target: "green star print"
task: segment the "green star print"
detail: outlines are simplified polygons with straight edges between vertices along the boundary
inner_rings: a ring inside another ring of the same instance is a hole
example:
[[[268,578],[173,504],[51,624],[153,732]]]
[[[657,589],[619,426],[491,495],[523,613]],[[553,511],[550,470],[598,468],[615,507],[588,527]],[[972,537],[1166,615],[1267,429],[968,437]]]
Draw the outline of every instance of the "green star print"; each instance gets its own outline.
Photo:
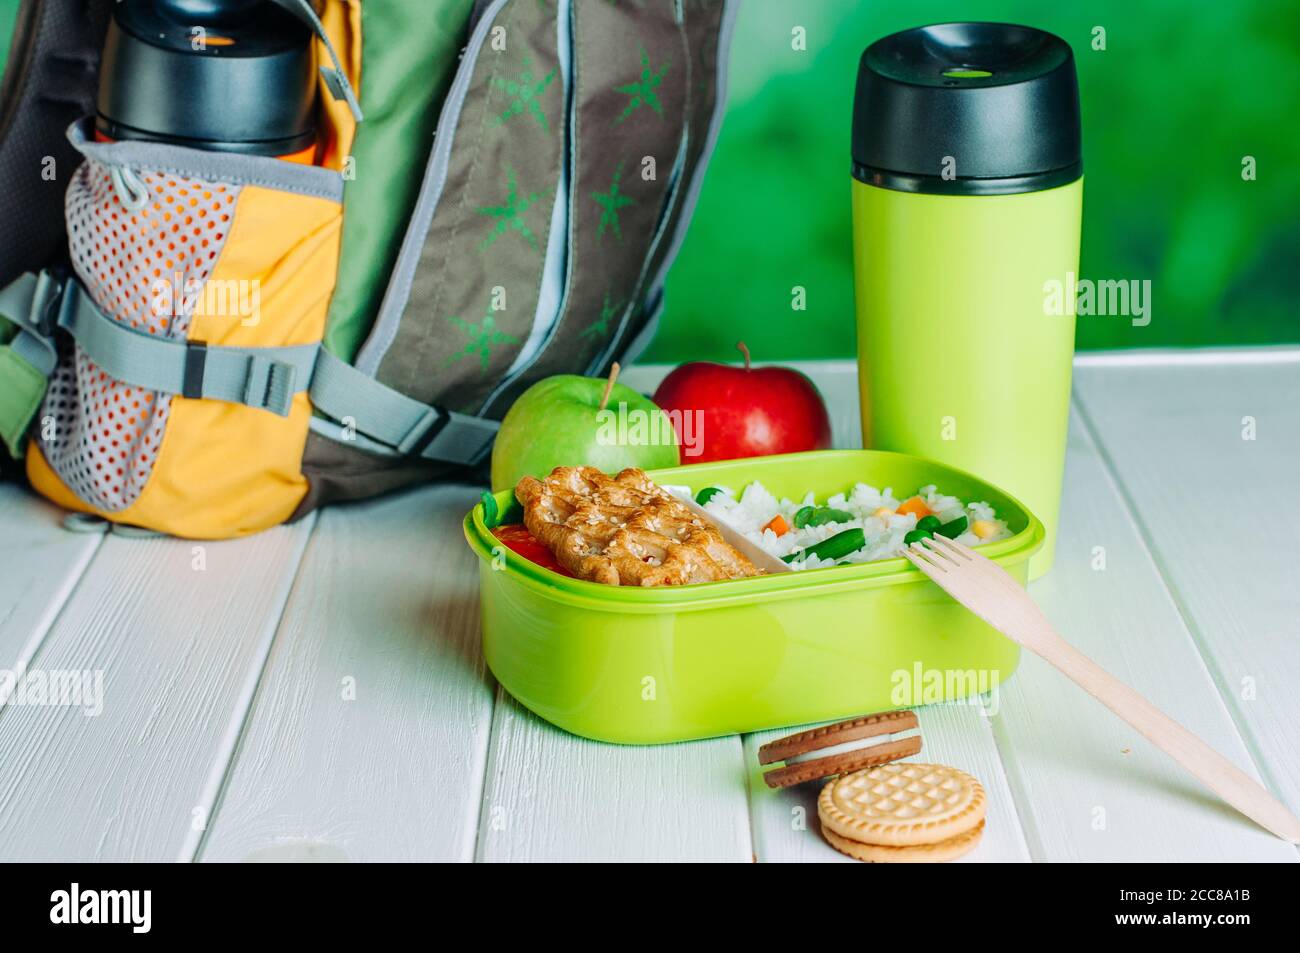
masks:
[[[602,338],[606,336],[609,330],[609,323],[619,312],[622,308],[622,302],[611,305],[610,297],[607,292],[604,297],[600,314],[598,318],[578,335],[580,339],[590,336],[594,338],[598,337]]]
[[[648,53],[643,46],[639,46],[642,69],[638,80],[622,86],[616,87],[615,91],[628,96],[629,100],[622,112],[614,119],[614,124],[619,124],[644,106],[648,106],[659,116],[663,115],[662,105],[656,92],[669,68],[671,60],[666,61],[656,70],[652,70]]]
[[[540,97],[554,79],[557,72],[553,69],[540,80],[534,80],[529,60],[525,59],[522,64],[523,69],[516,81],[495,77],[491,80],[493,87],[503,90],[511,99],[507,106],[496,119],[495,126],[503,125],[512,117],[526,113],[532,116],[542,129],[549,132],[549,125],[547,117],[540,104]]]
[[[517,337],[508,334],[496,328],[493,310],[490,305],[480,322],[475,324],[454,316],[447,318],[450,322],[456,325],[470,337],[462,351],[455,354],[445,363],[449,366],[465,358],[477,354],[480,361],[480,370],[485,371],[489,368],[492,346],[505,343],[518,343]]]
[[[597,236],[602,238],[608,228],[612,230],[617,240],[621,242],[621,233],[619,209],[635,204],[634,200],[620,191],[620,185],[623,163],[620,162],[614,172],[608,193],[592,192],[591,196],[603,209],[598,226]]]
[[[507,165],[507,197],[504,205],[480,207],[476,210],[479,214],[495,219],[497,223],[488,235],[480,244],[480,251],[485,251],[500,237],[508,231],[517,231],[535,251],[540,250],[536,237],[527,224],[524,214],[533,204],[549,192],[549,188],[542,192],[533,192],[520,199],[515,171]]]

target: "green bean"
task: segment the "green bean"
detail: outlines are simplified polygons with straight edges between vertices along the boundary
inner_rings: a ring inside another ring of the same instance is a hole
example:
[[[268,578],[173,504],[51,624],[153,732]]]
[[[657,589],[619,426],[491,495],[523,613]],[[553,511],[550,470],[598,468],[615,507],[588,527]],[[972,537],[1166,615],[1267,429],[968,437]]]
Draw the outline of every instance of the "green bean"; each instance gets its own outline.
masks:
[[[967,530],[968,522],[968,518],[964,515],[956,518],[949,522],[944,524],[936,529],[935,532],[949,539],[955,539]]]
[[[922,540],[933,539],[933,535],[930,531],[917,528],[912,530],[905,534],[904,539],[904,544],[909,546],[914,543]]]
[[[841,523],[850,521],[854,518],[853,514],[843,510],[830,507],[821,507],[816,510],[812,516],[809,525],[818,526],[830,523]]]
[[[816,507],[811,505],[803,507],[794,514],[794,527],[800,529],[810,526],[819,526],[835,522],[841,523],[850,521],[855,518],[852,513],[832,507]]]
[[[933,533],[940,527],[941,521],[937,516],[930,514],[921,518],[917,523],[915,529]]]
[[[861,528],[853,528],[834,535],[800,552],[792,553],[781,558],[786,562],[790,563],[803,560],[812,555],[824,560],[838,560],[866,546],[865,536]]]
[[[695,498],[696,503],[702,506],[706,504],[715,496],[723,492],[719,487],[714,486],[710,486],[699,491]]]

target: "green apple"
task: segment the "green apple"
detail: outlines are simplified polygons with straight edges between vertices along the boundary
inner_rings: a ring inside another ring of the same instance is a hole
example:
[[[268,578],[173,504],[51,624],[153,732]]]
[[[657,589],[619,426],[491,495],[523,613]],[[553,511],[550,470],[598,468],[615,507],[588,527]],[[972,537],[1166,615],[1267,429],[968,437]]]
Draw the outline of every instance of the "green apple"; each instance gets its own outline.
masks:
[[[647,469],[678,466],[679,454],[676,433],[669,417],[649,398],[612,379],[608,380],[564,374],[543,379],[524,392],[507,412],[495,442],[491,464],[491,482],[494,490],[513,488],[524,475],[544,478],[557,466],[591,465],[611,474],[629,466]]]

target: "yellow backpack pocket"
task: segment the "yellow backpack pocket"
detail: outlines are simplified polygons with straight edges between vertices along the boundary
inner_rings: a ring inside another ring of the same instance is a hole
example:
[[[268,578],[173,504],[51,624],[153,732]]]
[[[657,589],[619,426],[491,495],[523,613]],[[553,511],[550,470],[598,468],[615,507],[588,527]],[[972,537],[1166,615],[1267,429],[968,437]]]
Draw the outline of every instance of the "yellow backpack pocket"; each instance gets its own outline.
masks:
[[[308,490],[300,465],[312,411],[307,394],[338,266],[343,178],[336,170],[261,157],[213,153],[150,142],[92,142],[87,124],[77,124],[69,136],[86,158],[68,190],[66,207],[73,273],[65,278],[56,322],[71,333],[52,376],[26,463],[33,487],[60,505],[117,522],[193,538],[217,538],[254,533],[287,520]]]

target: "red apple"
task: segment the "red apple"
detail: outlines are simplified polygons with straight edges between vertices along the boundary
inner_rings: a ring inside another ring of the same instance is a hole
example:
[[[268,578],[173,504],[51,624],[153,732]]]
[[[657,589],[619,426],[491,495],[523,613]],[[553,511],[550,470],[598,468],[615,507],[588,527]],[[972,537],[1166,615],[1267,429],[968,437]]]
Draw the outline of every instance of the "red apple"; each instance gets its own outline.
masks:
[[[773,366],[756,368],[750,366],[750,353],[742,341],[737,346],[745,358],[743,367],[707,362],[690,362],[677,367],[661,383],[652,400],[669,415],[678,431],[683,464],[824,449],[831,446],[831,428],[828,412],[819,391],[809,378],[794,369]]]

